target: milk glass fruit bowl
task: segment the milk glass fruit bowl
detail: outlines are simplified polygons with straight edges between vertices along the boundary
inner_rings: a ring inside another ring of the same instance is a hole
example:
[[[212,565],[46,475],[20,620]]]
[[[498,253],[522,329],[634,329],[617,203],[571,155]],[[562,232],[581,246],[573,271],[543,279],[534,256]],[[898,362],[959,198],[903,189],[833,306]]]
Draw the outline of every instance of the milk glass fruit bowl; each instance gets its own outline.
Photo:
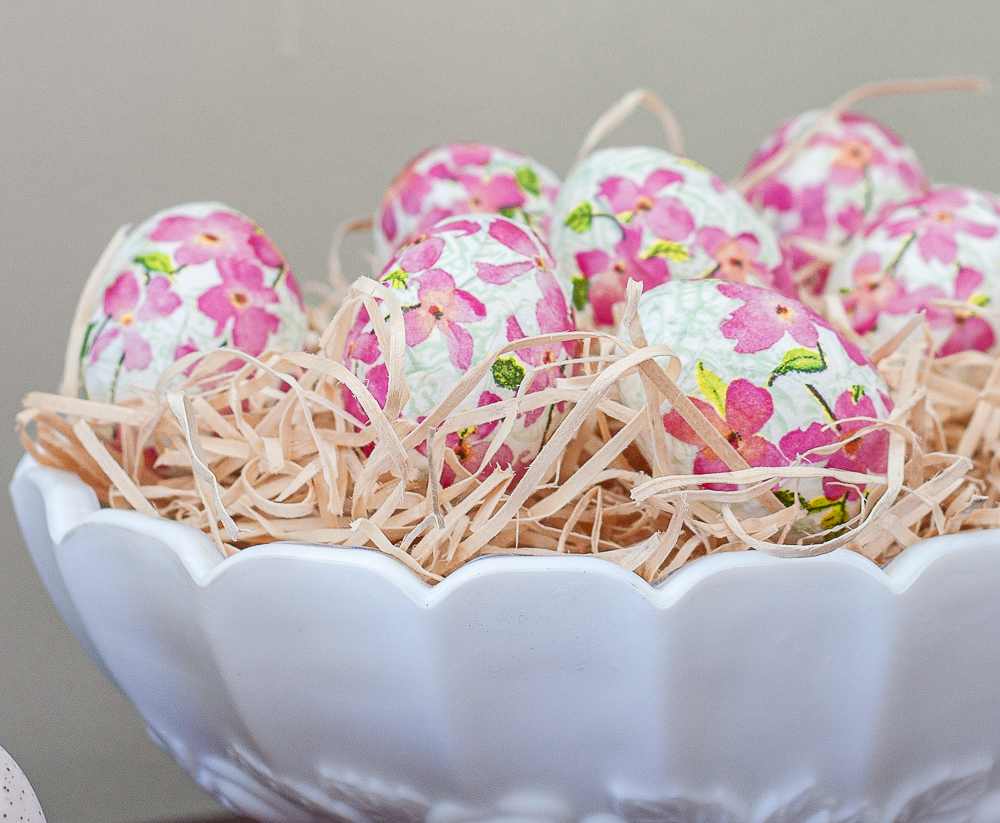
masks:
[[[970,532],[918,542],[883,568],[846,549],[811,558],[781,559],[746,550],[694,560],[656,587],[614,564],[592,557],[485,557],[469,563],[432,588],[397,561],[376,551],[294,543],[260,544],[225,560],[208,537],[192,528],[131,511],[101,509],[93,491],[78,478],[24,458],[10,488],[29,551],[56,606],[91,659],[130,697],[151,735],[209,792],[233,809],[265,821],[442,822],[496,819],[539,820],[711,821],[718,823],[994,821],[1000,818],[1000,542],[995,531]]]

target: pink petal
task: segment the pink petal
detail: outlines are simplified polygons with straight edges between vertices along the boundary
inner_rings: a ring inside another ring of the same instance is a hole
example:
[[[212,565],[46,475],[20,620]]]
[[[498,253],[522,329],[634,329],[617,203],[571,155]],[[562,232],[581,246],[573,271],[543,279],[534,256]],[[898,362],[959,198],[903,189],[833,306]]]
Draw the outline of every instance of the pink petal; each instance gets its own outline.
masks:
[[[400,201],[406,214],[415,215],[420,214],[424,197],[430,192],[432,185],[428,179],[422,175],[414,174],[400,192]]]
[[[449,149],[453,163],[458,167],[470,166],[483,167],[490,163],[492,149],[488,144],[468,143],[464,144],[455,144]]]
[[[382,409],[386,405],[388,390],[388,374],[387,365],[382,363],[369,370],[365,376],[365,382],[369,390]]]
[[[675,171],[668,169],[657,169],[647,177],[638,194],[653,197],[669,184],[685,181],[683,175]]]
[[[429,237],[404,248],[398,259],[398,266],[405,271],[412,274],[424,271],[431,268],[439,259],[445,244],[444,240],[439,237]]]
[[[448,231],[453,231],[460,232],[462,236],[466,236],[477,233],[481,228],[479,224],[475,222],[466,220],[456,220],[447,223],[443,223],[435,226],[434,233],[437,234]]]
[[[444,321],[440,324],[445,337],[451,361],[455,366],[463,371],[467,371],[471,364],[474,346],[472,337],[466,330],[456,323],[448,321]]]
[[[484,304],[471,294],[465,291],[456,289],[454,292],[454,311],[450,319],[459,322],[473,322],[481,319],[486,316],[486,308]]]
[[[513,222],[503,219],[497,219],[490,224],[489,235],[503,245],[512,250],[533,259],[539,255],[538,249],[527,233]]]
[[[171,290],[171,283],[167,277],[153,277],[147,287],[144,303],[135,316],[140,322],[168,316],[182,304],[181,298]]]
[[[599,194],[608,200],[613,214],[617,214],[628,211],[633,211],[639,194],[639,188],[634,182],[623,177],[614,177],[603,180],[599,187]]]
[[[694,241],[694,245],[703,248],[709,255],[714,256],[720,246],[730,238],[727,232],[717,227],[706,226],[698,230],[695,235]]]
[[[398,229],[396,220],[394,210],[391,204],[387,204],[382,211],[380,223],[383,233],[390,242],[395,239]]]
[[[727,424],[746,439],[755,434],[763,427],[773,414],[773,401],[770,393],[764,388],[756,386],[744,378],[738,378],[729,384],[726,395],[725,407]]]
[[[576,258],[577,266],[584,276],[589,278],[595,275],[609,270],[612,264],[612,258],[603,251],[596,249],[577,253]]]
[[[277,332],[280,324],[279,318],[260,308],[252,307],[238,313],[233,327],[232,340],[234,346],[242,351],[255,356],[263,352],[267,344],[268,336]]]
[[[418,308],[405,312],[404,316],[405,341],[407,346],[411,348],[427,340],[437,323],[433,315],[426,311]]]
[[[134,309],[139,301],[140,289],[135,275],[130,271],[126,271],[119,276],[105,292],[103,301],[105,314],[117,320]]]
[[[124,331],[123,336],[123,343],[124,357],[123,364],[126,371],[141,371],[149,367],[152,359],[152,352],[149,344],[142,335],[134,331]]]
[[[937,229],[932,225],[917,239],[917,245],[924,260],[929,262],[936,259],[945,264],[953,263],[957,255],[957,244],[951,231]]]
[[[506,174],[498,174],[487,182],[479,187],[477,193],[482,201],[482,210],[493,213],[505,208],[518,208],[524,205],[525,199],[514,177]]]
[[[120,331],[118,327],[112,327],[106,329],[100,333],[92,345],[90,355],[90,362],[95,363],[110,343],[119,335]]]
[[[983,283],[983,275],[974,268],[962,266],[958,272],[955,283],[955,298],[961,300],[967,300],[971,294]]]
[[[285,265],[285,259],[273,242],[268,237],[261,233],[256,232],[250,235],[248,242],[253,249],[256,255],[258,260],[266,266],[273,268],[279,268]]]
[[[533,260],[502,265],[496,265],[476,262],[477,275],[485,282],[497,285],[507,284],[517,277],[536,268],[537,264]]]
[[[179,215],[164,218],[150,235],[150,239],[158,242],[163,241],[170,242],[186,240],[189,236],[197,232],[203,222],[195,218]]]
[[[543,296],[536,303],[536,318],[539,324],[540,331],[545,334],[572,330],[574,327],[564,295],[558,284],[555,277],[551,272],[541,271],[535,276]]]
[[[966,319],[957,325],[955,330],[938,352],[938,356],[945,356],[963,351],[976,351],[987,352],[991,350],[996,342],[995,334],[990,324],[981,317],[975,316]]]
[[[695,225],[693,217],[686,207],[678,200],[665,198],[657,201],[655,205],[645,216],[645,222],[657,237],[671,241],[679,241],[685,239],[693,230]]]
[[[219,285],[208,290],[201,295],[198,300],[198,307],[201,312],[216,322],[215,336],[220,336],[228,320],[236,315],[236,309],[229,297],[227,288],[223,285]]]

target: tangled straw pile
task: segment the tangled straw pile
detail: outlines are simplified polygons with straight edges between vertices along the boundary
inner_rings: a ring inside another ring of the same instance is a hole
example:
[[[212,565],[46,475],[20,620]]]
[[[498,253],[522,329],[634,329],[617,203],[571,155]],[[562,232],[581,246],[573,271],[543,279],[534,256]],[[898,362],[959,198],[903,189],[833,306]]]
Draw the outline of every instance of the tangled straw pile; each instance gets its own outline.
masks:
[[[751,468],[676,385],[680,363],[666,346],[648,346],[636,313],[641,288],[631,281],[623,321],[631,343],[597,331],[568,332],[517,340],[473,365],[460,384],[421,422],[399,416],[409,394],[404,372],[402,311],[392,290],[364,277],[354,282],[333,319],[314,317],[315,343],[307,353],[264,353],[258,359],[229,349],[186,356],[163,375],[157,393],[113,404],[78,399],[64,395],[29,393],[17,421],[24,448],[42,464],[76,473],[94,488],[102,504],[175,520],[208,532],[226,556],[251,545],[277,540],[297,540],[339,546],[368,546],[394,556],[431,583],[485,554],[594,554],[656,582],[696,556],[751,548],[781,556],[813,555],[844,546],[882,564],[922,537],[1000,525],[1000,360],[973,351],[935,359],[929,333],[919,316],[872,356],[890,387],[895,408],[890,418],[853,432],[855,440],[881,426],[889,430],[888,470],[883,477],[819,468],[803,460],[781,468]],[[498,424],[482,466],[496,453],[519,414],[561,403],[568,412],[520,479],[509,468],[471,477],[446,444],[447,435],[495,420]],[[498,358],[518,348],[579,339],[581,355],[565,367],[554,388],[527,394],[534,374],[527,374],[515,399],[467,410],[463,403]],[[787,507],[770,491],[779,479],[830,476],[868,488],[860,515],[833,533],[804,539],[794,525],[807,514],[797,504]],[[656,473],[636,446],[637,437],[649,437],[655,454],[667,453],[660,407],[667,400],[731,470],[721,475],[680,476]],[[385,409],[341,362],[340,354],[362,306],[369,312],[388,367],[389,389]],[[627,96],[593,127],[582,154],[641,103],[660,117],[673,145],[681,144],[677,123],[655,95],[640,89]],[[867,87],[838,100],[816,123],[859,100],[889,92],[982,87],[980,81],[944,80]],[[85,288],[69,349],[75,352],[101,273],[123,234],[119,231]],[[616,384],[637,371],[643,380],[648,405],[637,412],[621,403]],[[856,339],[838,302],[816,306],[848,338]],[[769,514],[741,521],[729,506],[756,497]],[[344,409],[342,389],[352,392],[372,422],[363,424]],[[371,224],[356,220],[337,231],[335,250],[344,234]],[[739,484],[740,491],[706,491],[702,483]],[[445,489],[439,479],[446,462],[457,478]],[[343,283],[335,251],[330,272],[334,284]]]
[[[884,477],[826,470],[804,462],[780,468],[750,468],[674,383],[679,363],[666,346],[646,346],[636,314],[640,288],[631,282],[624,321],[636,346],[605,333],[582,331],[515,341],[473,366],[459,385],[421,422],[397,416],[408,395],[403,368],[403,319],[392,290],[364,277],[357,282],[310,352],[252,357],[226,350],[187,356],[163,376],[160,393],[114,404],[36,393],[28,395],[17,422],[25,448],[44,465],[75,472],[94,488],[103,504],[172,519],[207,531],[225,554],[272,540],[297,540],[339,546],[369,546],[396,557],[428,581],[436,582],[469,560],[487,554],[593,553],[655,582],[691,559],[707,554],[752,548],[783,556],[819,554],[843,545],[881,563],[922,537],[1000,524],[1000,361],[973,352],[934,360],[918,317],[876,356],[896,405],[890,421],[870,424],[890,429],[889,469]],[[499,420],[491,450],[497,449],[518,415],[557,403],[567,403],[567,415],[517,483],[509,468],[471,477],[444,443],[449,433]],[[582,355],[572,363],[576,376],[559,378],[552,388],[470,410],[462,402],[499,358],[515,348],[568,339],[580,339]],[[780,477],[835,476],[846,482],[864,481],[869,490],[861,515],[824,542],[793,541],[795,524],[806,512],[782,505],[769,490]],[[656,475],[634,444],[640,434],[666,445],[658,408],[667,399],[733,470],[722,476]],[[383,318],[374,298],[388,308],[388,320],[376,320],[376,333],[387,355],[390,387],[385,410],[337,357],[362,305],[372,318]],[[638,371],[647,387],[648,405],[637,412],[621,404],[616,387],[623,376]],[[726,504],[757,497],[771,514],[740,521]],[[340,394],[345,386],[356,396],[372,422],[366,426],[345,411]],[[708,491],[701,484],[722,479],[740,485],[740,492]],[[437,480],[446,461],[458,478],[446,489]]]

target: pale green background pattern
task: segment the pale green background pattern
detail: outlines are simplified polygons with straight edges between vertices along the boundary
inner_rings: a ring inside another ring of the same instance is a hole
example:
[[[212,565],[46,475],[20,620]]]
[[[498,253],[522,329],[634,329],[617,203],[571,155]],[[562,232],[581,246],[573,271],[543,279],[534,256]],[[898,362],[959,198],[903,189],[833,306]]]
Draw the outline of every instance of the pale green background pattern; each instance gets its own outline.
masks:
[[[0,411],[7,435],[0,440],[5,477],[9,478],[21,453],[11,423],[25,391],[57,387],[65,340],[78,290],[115,229],[175,203],[216,198],[256,218],[283,251],[302,282],[324,278],[328,241],[337,222],[373,212],[386,185],[411,157],[429,144],[482,139],[521,150],[564,176],[589,125],[626,90],[645,84],[665,97],[684,128],[688,154],[728,180],[737,175],[757,143],[781,121],[871,80],[974,73],[1000,84],[1000,5],[989,2],[654,2],[354,3],[311,0],[161,0],[73,3],[50,0],[6,0],[0,7],[0,331],[7,370]],[[1,497],[0,590],[0,740],[30,777],[51,823],[166,819],[222,810],[147,739],[131,707],[89,662],[58,619],[31,567],[5,494]],[[948,94],[881,100],[864,106],[912,143],[932,180],[1000,189],[996,144],[1000,95]],[[666,144],[652,116],[640,115],[613,136],[620,143]],[[365,273],[368,242],[353,237],[343,255],[349,274]]]

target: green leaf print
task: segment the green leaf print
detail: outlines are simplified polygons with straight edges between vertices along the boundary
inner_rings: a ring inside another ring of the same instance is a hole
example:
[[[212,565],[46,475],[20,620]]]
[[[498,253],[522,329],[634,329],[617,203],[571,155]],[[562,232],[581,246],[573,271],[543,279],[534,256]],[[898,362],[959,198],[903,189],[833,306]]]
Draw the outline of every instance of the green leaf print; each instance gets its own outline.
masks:
[[[795,504],[796,499],[796,495],[793,491],[786,489],[780,488],[773,491],[776,498],[787,508],[789,508]]]
[[[781,362],[774,370],[770,376],[767,385],[771,386],[779,376],[793,372],[804,373],[814,373],[826,370],[827,364],[821,346],[818,346],[818,351],[814,351],[801,347],[789,350],[783,357]]]
[[[859,385],[852,385],[851,390],[852,402],[856,405],[865,394],[865,390],[863,386]]]
[[[573,209],[567,217],[564,224],[577,233],[582,233],[590,229],[594,214],[591,202],[583,202]]]
[[[842,505],[837,505],[829,510],[821,519],[821,526],[825,529],[832,529],[842,525],[849,519],[846,507]]]
[[[974,292],[968,297],[968,302],[980,307],[987,307],[990,303],[990,297],[986,294],[978,292]]]
[[[516,391],[519,387],[525,375],[525,368],[512,356],[497,359],[492,368],[492,372],[494,380],[498,386]]]
[[[696,378],[699,388],[704,396],[718,411],[721,417],[725,418],[725,401],[728,385],[720,378],[706,367],[703,361],[698,361],[696,368]]]
[[[665,257],[676,262],[682,262],[688,260],[691,256],[687,249],[679,243],[665,240],[658,240],[647,252],[642,255],[642,259],[650,259],[654,257]]]
[[[175,270],[171,259],[167,254],[160,252],[153,252],[135,257],[134,261],[145,268],[149,271],[156,271],[167,274],[173,274]]]
[[[518,209],[514,207],[503,207],[499,209],[500,215],[505,217],[509,219],[515,219],[518,214]]]
[[[526,166],[516,170],[515,175],[518,183],[521,188],[528,193],[537,196],[541,195],[540,186],[540,182],[536,173],[532,168]]]
[[[572,299],[574,307],[580,312],[587,305],[589,290],[589,282],[586,278],[580,277],[574,277],[572,280]]]
[[[408,281],[408,274],[400,268],[397,268],[384,275],[381,280],[396,289],[406,288]]]

